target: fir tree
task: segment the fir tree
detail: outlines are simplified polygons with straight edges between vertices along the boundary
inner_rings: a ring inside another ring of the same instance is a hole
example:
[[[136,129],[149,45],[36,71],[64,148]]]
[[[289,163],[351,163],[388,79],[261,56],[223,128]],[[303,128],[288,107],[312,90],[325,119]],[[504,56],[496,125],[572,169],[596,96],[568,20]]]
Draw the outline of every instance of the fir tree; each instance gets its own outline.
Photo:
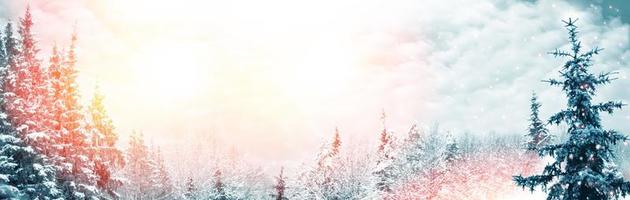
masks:
[[[275,178],[276,180],[276,184],[274,185],[275,193],[272,197],[277,200],[286,200],[288,199],[285,194],[286,186],[286,178],[284,175],[284,169],[283,166],[280,170],[280,174]]]
[[[396,178],[397,175],[396,171],[396,167],[394,162],[396,159],[394,155],[394,138],[392,133],[387,129],[386,122],[386,114],[384,110],[381,115],[382,125],[383,128],[380,135],[379,144],[377,151],[377,159],[376,168],[374,172],[378,180],[377,179],[376,187],[379,191],[389,193],[387,192],[391,192],[391,186]]]
[[[8,79],[11,86],[7,91],[14,93],[9,99],[8,110],[13,122],[17,128],[23,135],[24,140],[35,147],[39,151],[43,151],[42,149],[49,141],[39,141],[49,139],[46,137],[42,137],[42,131],[44,131],[45,118],[47,111],[42,103],[47,96],[46,74],[38,57],[39,49],[32,30],[34,24],[29,6],[20,21],[18,32],[20,37],[18,41],[20,50],[19,57],[17,65],[9,67],[11,74]]]
[[[55,172],[53,167],[47,163],[45,159],[33,149],[16,136],[16,132],[11,126],[6,118],[6,115],[2,115],[0,130],[0,184],[4,184],[8,188],[12,188],[16,192],[14,197],[22,199],[57,199],[61,197],[61,193],[55,181]]]
[[[336,127],[335,126],[335,131],[333,141],[331,145],[331,149],[330,154],[331,157],[337,156],[339,154],[341,145],[341,141],[339,131],[340,130]]]
[[[457,161],[461,158],[461,153],[457,142],[454,137],[449,132],[447,135],[447,140],[444,159],[447,162],[445,163],[451,164]]]
[[[67,56],[58,69],[59,77],[51,77],[51,81],[55,84],[59,84],[55,93],[60,95],[59,98],[55,98],[53,103],[57,105],[50,113],[60,113],[58,116],[56,130],[59,134],[59,138],[56,143],[60,146],[60,150],[59,155],[63,158],[58,165],[63,167],[58,174],[58,180],[60,180],[66,197],[70,199],[80,199],[98,197],[101,195],[97,187],[97,182],[99,178],[94,172],[95,168],[94,158],[96,157],[94,149],[91,142],[90,133],[87,126],[87,119],[84,115],[78,99],[79,96],[76,81],[76,71],[74,50],[76,47],[77,36],[73,33],[71,39],[71,45]]]
[[[215,197],[212,199],[221,200],[227,200],[228,198],[225,192],[225,185],[223,181],[223,177],[222,173],[220,169],[217,169],[214,174],[214,182],[213,186]]]
[[[4,33],[0,32],[0,65],[4,71],[1,73],[5,73],[6,72],[7,60],[7,56],[5,52],[4,41],[2,35]]]
[[[196,199],[196,196],[197,188],[194,183],[193,179],[189,177],[187,182],[186,185],[185,197],[188,199]]]
[[[148,148],[145,144],[142,133],[138,134],[134,131],[130,137],[129,144],[127,151],[127,157],[131,162],[127,163],[124,170],[128,183],[124,186],[127,199],[141,200],[146,199],[150,199],[153,188],[153,181],[151,180],[153,173],[155,170],[155,166],[151,158]]]
[[[125,162],[121,151],[115,146],[118,139],[118,136],[112,122],[107,113],[103,104],[104,97],[100,92],[99,88],[96,87],[91,103],[88,108],[90,119],[90,124],[92,132],[92,143],[95,151],[93,155],[95,163],[95,172],[98,177],[97,182],[97,186],[103,191],[113,197],[120,196],[115,192],[122,184],[121,177],[115,177],[114,172],[124,167]],[[166,190],[166,192],[170,192],[170,190]]]
[[[49,165],[46,159],[27,144],[20,139],[17,132],[9,121],[6,109],[5,91],[0,96],[0,199],[56,199],[62,196],[55,182],[55,172],[53,166]],[[11,47],[8,49],[0,48],[0,85],[7,80],[7,56],[4,52],[14,53],[12,49],[14,44],[11,44],[11,35],[9,35],[0,42],[0,47]],[[8,41],[10,45],[3,45]],[[10,33],[10,25],[8,29]]]
[[[530,138],[527,144],[527,150],[534,151],[545,145],[549,142],[549,133],[544,124],[540,119],[538,115],[541,104],[537,100],[536,93],[533,93],[532,96],[530,110],[531,108],[529,131],[526,136]]]
[[[546,145],[539,149],[540,156],[548,155],[554,158],[554,162],[547,165],[541,174],[528,177],[517,176],[513,177],[517,185],[528,188],[533,191],[536,186],[540,186],[548,195],[547,199],[617,199],[621,196],[626,196],[630,191],[630,183],[624,180],[612,161],[615,154],[613,150],[614,145],[623,140],[627,140],[627,137],[613,130],[603,130],[600,120],[600,112],[612,113],[616,109],[622,108],[623,104],[619,102],[593,103],[591,98],[595,95],[596,87],[609,83],[615,78],[609,77],[614,73],[603,73],[599,75],[595,75],[588,70],[592,67],[592,57],[600,53],[602,49],[595,48],[585,53],[581,52],[581,44],[577,37],[577,27],[574,20],[563,21],[568,29],[571,46],[571,51],[557,50],[551,53],[557,57],[569,58],[560,71],[561,79],[552,79],[548,81],[552,86],[560,86],[567,96],[567,108],[550,117],[549,123],[556,124],[565,123],[569,126],[568,131],[568,139],[563,143],[552,145]]]
[[[423,165],[425,161],[424,161],[426,156],[425,149],[425,141],[423,140],[421,135],[416,124],[413,124],[410,129],[407,137],[404,142],[403,149],[404,147],[404,156],[401,158],[405,160],[400,161],[403,166],[400,166],[408,172],[404,173],[412,176],[419,172]]]
[[[9,84],[12,85],[11,81],[15,81],[16,77],[13,77],[17,74],[8,74],[8,70],[17,68],[19,63],[19,58],[20,52],[18,44],[18,40],[14,36],[13,24],[10,21],[5,27],[4,33],[4,37],[2,37],[3,50],[4,58],[2,59],[4,62],[5,70],[5,79],[3,82],[3,88],[7,88]]]
[[[174,190],[173,185],[168,172],[166,168],[162,154],[159,148],[158,148],[155,154],[154,158],[156,166],[154,178],[154,186],[156,190],[155,194],[155,198],[162,199],[169,198]]]

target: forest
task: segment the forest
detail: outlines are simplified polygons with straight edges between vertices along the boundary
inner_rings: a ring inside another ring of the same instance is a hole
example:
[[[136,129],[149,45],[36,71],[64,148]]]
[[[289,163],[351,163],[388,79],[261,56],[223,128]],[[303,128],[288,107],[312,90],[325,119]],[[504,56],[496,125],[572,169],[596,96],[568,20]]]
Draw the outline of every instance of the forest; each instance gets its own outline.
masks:
[[[549,199],[619,199],[630,194],[630,183],[623,178],[630,176],[630,151],[625,134],[612,130],[605,130],[599,114],[610,114],[626,105],[620,101],[594,102],[597,87],[613,83],[616,72],[596,74],[590,71],[597,66],[592,59],[603,50],[598,47],[585,51],[580,42],[576,19],[566,19],[562,25],[568,33],[569,50],[553,50],[550,55],[566,61],[559,69],[558,78],[544,81],[566,96],[566,109],[545,107],[534,92],[531,96],[529,127],[522,127],[523,132],[506,135],[487,133],[482,137],[468,132],[456,133],[442,129],[438,123],[429,125],[411,124],[404,133],[393,132],[388,127],[386,110],[381,113],[381,129],[370,134],[379,142],[373,146],[342,141],[343,124],[329,133],[329,140],[323,141],[318,153],[298,166],[288,166],[272,172],[242,157],[233,149],[200,144],[192,155],[180,155],[176,152],[165,152],[160,146],[148,143],[142,131],[132,132],[127,144],[120,144],[119,134],[104,105],[107,100],[97,87],[85,106],[79,94],[77,78],[77,60],[89,52],[77,52],[81,35],[75,32],[57,46],[41,47],[32,29],[36,24],[28,7],[19,20],[5,24],[0,39],[0,199],[131,199],[135,200],[156,199],[278,199],[504,199],[516,193],[525,197],[545,196]],[[539,109],[559,111],[548,119],[539,116]],[[51,55],[42,60],[40,53],[41,48],[51,48]]]

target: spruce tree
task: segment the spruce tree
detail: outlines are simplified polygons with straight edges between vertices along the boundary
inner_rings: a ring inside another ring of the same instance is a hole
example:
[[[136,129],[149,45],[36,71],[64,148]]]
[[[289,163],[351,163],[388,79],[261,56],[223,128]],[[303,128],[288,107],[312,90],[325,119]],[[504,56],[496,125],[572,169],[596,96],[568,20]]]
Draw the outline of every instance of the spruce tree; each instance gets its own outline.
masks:
[[[58,124],[53,131],[59,133],[59,137],[56,143],[60,147],[59,154],[62,158],[57,165],[63,167],[57,175],[65,194],[68,199],[81,199],[97,197],[102,195],[98,189],[97,184],[99,177],[95,174],[94,149],[91,142],[90,133],[87,126],[87,119],[79,102],[79,95],[76,80],[77,71],[75,66],[76,58],[74,51],[77,40],[76,33],[72,33],[70,49],[58,70],[59,77],[51,77],[51,82],[55,84],[59,84],[54,94],[59,94],[58,98],[55,98],[53,103],[57,105],[51,112],[59,118],[55,120]]]
[[[46,159],[25,143],[17,136],[17,132],[13,129],[7,119],[5,114],[2,113],[0,121],[0,184],[4,184],[8,188],[14,188],[14,198],[25,199],[57,199],[61,198],[61,193],[55,181],[55,172],[53,167],[47,163]],[[4,199],[3,195],[0,195],[0,198]]]
[[[379,191],[383,192],[388,193],[392,191],[391,187],[398,174],[396,168],[394,161],[396,160],[394,149],[394,142],[395,140],[393,134],[387,129],[386,122],[386,114],[384,110],[381,115],[382,125],[383,129],[382,129],[379,140],[379,145],[377,151],[377,155],[376,168],[374,172],[376,176],[377,180],[376,187]]]
[[[49,139],[46,137],[41,137],[44,130],[45,118],[47,111],[42,103],[47,96],[46,74],[38,57],[39,49],[32,30],[34,24],[29,5],[24,15],[20,20],[18,31],[20,37],[18,41],[20,50],[18,65],[8,69],[16,76],[10,76],[9,81],[12,86],[10,91],[15,95],[8,99],[10,103],[8,108],[13,122],[23,136],[26,142],[34,146],[39,151],[43,151],[42,148],[47,145],[48,141],[39,141]]]
[[[112,121],[109,117],[103,104],[104,97],[100,92],[99,88],[96,87],[91,103],[88,108],[90,120],[90,125],[92,133],[92,144],[94,148],[94,152],[95,172],[98,177],[97,182],[98,188],[113,197],[117,197],[119,195],[115,192],[122,184],[121,178],[113,176],[115,172],[123,167],[124,167],[125,162],[121,151],[115,146],[118,139],[118,136],[113,125]]]
[[[156,168],[154,172],[154,186],[156,190],[155,195],[155,199],[162,199],[169,198],[174,190],[172,182],[169,174],[166,168],[162,154],[159,148],[155,151],[154,161],[155,159]]]
[[[215,195],[213,199],[220,200],[226,200],[229,198],[228,197],[225,192],[225,185],[223,181],[223,177],[222,173],[220,169],[217,169],[214,174],[214,182],[213,186],[214,192]]]
[[[445,152],[444,156],[444,160],[445,160],[447,164],[451,164],[461,159],[461,155],[460,149],[457,142],[452,134],[448,133],[447,136],[447,140]]]
[[[413,124],[409,130],[408,135],[403,144],[403,148],[404,156],[401,157],[402,160],[400,162],[402,166],[401,167],[406,171],[405,175],[413,176],[420,171],[425,163],[426,157],[425,146],[425,142],[422,137],[420,133],[416,124]]]
[[[0,199],[56,199],[62,196],[55,182],[55,172],[53,167],[49,165],[45,157],[35,151],[32,147],[25,143],[19,138],[18,133],[9,121],[6,109],[6,93],[2,91],[0,97]],[[9,35],[0,42],[0,74],[0,86],[7,80],[7,51],[11,54],[16,53],[11,49],[14,44],[11,44],[11,35]],[[3,45],[8,41],[10,45]],[[3,47],[10,47],[8,50]]]
[[[194,183],[194,181],[193,179],[189,177],[186,183],[186,189],[185,194],[184,194],[187,199],[192,199],[190,200],[196,199],[196,195],[197,189]]]
[[[548,143],[550,139],[548,130],[546,128],[544,123],[540,120],[539,115],[539,109],[542,105],[538,102],[536,93],[532,94],[530,110],[531,109],[530,119],[530,123],[527,136],[529,139],[527,143],[527,149],[531,151],[535,151]]]
[[[4,33],[0,32],[0,65],[6,73],[7,60],[7,56],[5,52],[4,41],[2,35]],[[4,73],[3,71],[2,73]]]
[[[279,175],[276,177],[275,176],[276,182],[276,183],[274,186],[275,193],[272,197],[277,200],[284,200],[288,199],[286,196],[285,192],[286,188],[286,178],[284,175],[284,168],[281,168],[280,171]]]
[[[153,188],[153,181],[151,180],[153,173],[155,170],[155,166],[150,156],[150,152],[144,142],[143,135],[133,132],[130,137],[127,152],[127,157],[131,162],[127,163],[124,170],[128,183],[124,187],[126,195],[126,199],[142,200],[143,199],[150,199]]]
[[[625,181],[612,161],[615,154],[613,150],[614,146],[621,141],[627,140],[627,137],[613,130],[604,130],[601,124],[600,117],[600,112],[613,113],[614,109],[619,109],[624,105],[620,102],[609,101],[604,103],[593,103],[592,99],[598,86],[610,83],[614,78],[610,77],[615,73],[608,72],[595,75],[588,70],[592,67],[592,57],[600,53],[601,49],[597,47],[587,52],[581,52],[581,43],[578,39],[577,32],[576,20],[563,21],[569,33],[569,39],[571,46],[571,51],[555,50],[552,55],[568,59],[560,71],[560,79],[548,79],[549,85],[561,87],[567,98],[567,107],[551,117],[548,122],[554,124],[566,123],[568,127],[568,139],[563,143],[543,146],[538,150],[541,156],[547,155],[553,157],[554,161],[546,166],[541,174],[528,177],[515,176],[514,180],[518,186],[526,187],[533,191],[536,186],[541,186],[551,200],[562,199],[617,199],[628,194],[630,190],[630,182]]]

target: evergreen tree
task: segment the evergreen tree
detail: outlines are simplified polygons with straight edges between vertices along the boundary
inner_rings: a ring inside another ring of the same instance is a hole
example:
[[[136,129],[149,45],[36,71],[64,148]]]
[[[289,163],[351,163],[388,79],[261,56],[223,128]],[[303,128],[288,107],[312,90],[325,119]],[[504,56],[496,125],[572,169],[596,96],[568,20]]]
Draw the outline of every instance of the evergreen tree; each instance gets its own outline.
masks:
[[[217,169],[214,174],[214,183],[213,187],[215,196],[214,197],[213,199],[220,200],[226,200],[229,198],[228,197],[225,192],[225,185],[223,181],[223,177],[222,173],[220,169]]]
[[[11,94],[7,100],[7,110],[11,117],[13,123],[21,133],[24,140],[41,152],[49,142],[47,141],[40,141],[50,139],[42,133],[47,111],[42,103],[47,97],[47,86],[45,82],[46,74],[38,57],[39,48],[37,46],[37,42],[32,31],[33,21],[29,6],[27,8],[25,14],[20,20],[20,25],[18,30],[19,36],[18,44],[19,52],[17,62],[8,68],[9,75],[7,80],[10,87],[4,89]]]
[[[280,173],[276,178],[276,184],[274,185],[275,193],[272,197],[277,200],[286,200],[288,199],[285,194],[286,186],[286,178],[284,175],[284,168],[281,168]]]
[[[1,73],[5,73],[6,72],[7,60],[7,54],[4,52],[6,51],[4,43],[4,37],[3,39],[2,34],[4,33],[0,32],[0,65],[3,69],[5,71]]]
[[[97,184],[99,178],[95,173],[95,152],[91,142],[91,134],[87,126],[87,119],[84,115],[78,99],[79,96],[76,81],[76,71],[74,50],[76,47],[77,36],[73,33],[69,52],[58,70],[58,76],[51,77],[50,81],[59,87],[53,92],[60,95],[55,98],[53,104],[57,105],[50,112],[59,117],[56,121],[57,126],[52,130],[59,133],[59,137],[55,144],[60,145],[59,154],[62,158],[57,165],[62,167],[57,175],[67,198],[72,199],[81,199],[97,197],[102,195],[98,189]]]
[[[386,122],[386,114],[383,110],[381,118],[383,128],[380,135],[379,144],[377,152],[377,157],[376,168],[374,172],[377,178],[376,188],[380,191],[386,193],[391,192],[391,186],[398,175],[394,161],[396,160],[394,149],[394,142],[395,140],[393,134],[387,129]]]
[[[62,196],[55,182],[55,175],[54,168],[47,162],[45,158],[37,152],[30,146],[22,141],[19,137],[17,132],[9,121],[6,111],[6,93],[2,91],[2,95],[0,95],[0,199],[56,199]],[[14,53],[12,47],[15,44],[11,44],[12,38],[10,34],[0,42],[0,73],[0,86],[7,80],[7,54],[4,52]],[[3,47],[10,47],[8,50]],[[9,45],[4,45],[7,41]],[[8,29],[10,33],[10,25]]]
[[[97,187],[114,198],[120,196],[115,192],[122,184],[121,177],[114,177],[114,172],[122,168],[125,164],[122,152],[115,146],[118,139],[118,135],[115,131],[113,124],[107,113],[103,104],[104,97],[100,92],[99,88],[96,87],[91,103],[88,108],[90,119],[90,123],[92,134],[92,144],[95,150],[92,158],[95,162],[95,172],[98,177],[97,182]],[[168,189],[166,192],[170,192]]]
[[[517,176],[513,177],[517,185],[528,188],[533,191],[535,186],[540,186],[548,195],[547,199],[617,199],[621,196],[626,196],[630,191],[630,183],[624,180],[612,161],[615,154],[613,150],[614,145],[623,140],[627,140],[627,137],[613,130],[603,130],[600,120],[600,112],[612,113],[616,109],[622,108],[623,104],[619,102],[593,103],[591,98],[595,95],[596,87],[612,82],[611,73],[603,73],[599,75],[595,75],[588,70],[592,67],[592,57],[600,53],[602,49],[595,48],[585,53],[581,52],[581,44],[577,37],[577,27],[574,20],[564,21],[569,33],[569,38],[571,45],[571,51],[556,50],[552,54],[557,57],[569,58],[560,71],[561,79],[552,79],[548,81],[552,86],[560,86],[567,96],[567,108],[550,117],[549,123],[558,124],[565,122],[568,126],[568,139],[563,143],[552,145],[546,145],[539,149],[539,154],[554,157],[554,162],[547,165],[541,174],[528,177]]]
[[[447,141],[445,154],[444,159],[447,162],[445,163],[451,164],[456,161],[460,159],[461,159],[461,153],[457,142],[454,137],[449,132],[447,135]]]
[[[124,170],[128,182],[129,183],[122,187],[125,189],[125,198],[128,199],[138,200],[151,199],[151,193],[153,189],[153,181],[151,180],[153,173],[155,170],[155,165],[150,157],[150,153],[147,146],[145,144],[142,133],[138,134],[134,131],[130,137],[129,144],[127,151],[127,157],[130,162],[126,164]]]
[[[402,165],[401,167],[406,170],[406,175],[413,176],[422,169],[426,157],[425,150],[425,141],[423,140],[421,135],[416,124],[413,124],[408,133],[408,135],[404,142],[403,146],[404,150],[404,156],[400,157],[404,160],[400,161]]]
[[[529,131],[526,136],[530,138],[527,144],[527,150],[534,151],[545,145],[549,142],[550,138],[549,137],[549,133],[545,126],[545,124],[540,120],[538,115],[541,104],[537,100],[536,92],[532,94],[530,109],[531,108],[530,120]]]
[[[341,145],[340,133],[338,128],[336,127],[332,141],[323,144],[317,157],[317,166],[304,174],[302,177],[304,182],[304,186],[308,189],[310,198],[329,199],[338,199],[336,190],[339,188],[336,184],[340,168],[340,161],[339,157]]]
[[[197,189],[192,178],[189,177],[187,182],[186,185],[186,190],[185,197],[188,199],[196,199],[196,195]]]
[[[23,142],[17,137],[16,132],[5,117],[7,116],[3,114],[0,120],[0,185],[4,185],[9,189],[14,191],[13,197],[21,199],[60,199],[61,193],[55,181],[55,172],[53,167],[47,163],[47,161],[32,148]],[[5,195],[0,194],[0,199],[9,198]]]
[[[339,130],[336,126],[333,140],[331,146],[330,157],[333,157],[338,155],[340,151],[341,144],[340,133],[339,135]]]
[[[2,37],[3,50],[4,58],[3,57],[4,65],[1,66],[6,66],[5,72],[5,80],[3,81],[3,85],[11,85],[15,84],[10,81],[15,81],[16,77],[15,78],[16,74],[9,74],[9,70],[17,68],[19,63],[19,57],[20,53],[18,41],[13,35],[14,33],[13,25],[10,21],[5,27],[4,33],[4,37]],[[6,88],[9,86],[4,86],[2,88]],[[7,92],[5,89],[5,93]],[[4,94],[8,96],[10,95]]]
[[[156,152],[154,157],[156,168],[154,174],[154,186],[156,191],[155,194],[155,198],[162,199],[169,198],[174,190],[172,182],[166,168],[162,154],[159,147]]]

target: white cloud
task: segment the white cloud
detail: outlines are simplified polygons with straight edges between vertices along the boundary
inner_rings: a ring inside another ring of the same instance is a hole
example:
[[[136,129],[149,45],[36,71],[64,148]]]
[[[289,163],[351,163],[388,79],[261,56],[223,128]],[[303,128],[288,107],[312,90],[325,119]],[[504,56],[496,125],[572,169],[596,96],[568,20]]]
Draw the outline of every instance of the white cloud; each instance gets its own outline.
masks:
[[[432,72],[425,75],[417,74],[417,81],[408,83],[416,89],[410,89],[409,93],[424,91],[427,84],[435,90],[434,97],[427,101],[416,101],[411,99],[403,104],[423,104],[430,105],[429,110],[414,110],[421,113],[422,121],[437,121],[449,128],[461,131],[468,130],[477,133],[486,133],[492,131],[504,133],[516,133],[523,132],[527,125],[529,101],[532,90],[540,93],[544,105],[542,114],[546,117],[560,109],[565,103],[558,88],[549,87],[539,80],[555,77],[563,61],[552,57],[545,53],[559,47],[567,48],[567,35],[560,21],[570,17],[579,18],[580,35],[587,49],[596,46],[607,48],[596,60],[594,71],[622,71],[621,75],[628,74],[628,55],[630,51],[628,47],[628,24],[622,24],[616,19],[604,19],[594,10],[586,10],[562,1],[540,1],[533,3],[514,1],[469,1],[464,0],[447,3],[441,1],[427,1],[413,5],[413,12],[399,28],[413,33],[415,40],[389,44],[383,52],[396,51],[415,44],[423,48],[415,59],[404,61],[399,66],[411,65]],[[630,80],[623,78],[602,89],[600,96],[607,99],[630,100],[627,90]],[[628,131],[628,110],[610,117],[604,117],[611,122],[606,126]],[[392,82],[397,74],[413,74],[419,71],[412,67],[416,71],[406,70],[396,71],[380,76],[390,76]],[[414,30],[408,26],[420,27]]]

